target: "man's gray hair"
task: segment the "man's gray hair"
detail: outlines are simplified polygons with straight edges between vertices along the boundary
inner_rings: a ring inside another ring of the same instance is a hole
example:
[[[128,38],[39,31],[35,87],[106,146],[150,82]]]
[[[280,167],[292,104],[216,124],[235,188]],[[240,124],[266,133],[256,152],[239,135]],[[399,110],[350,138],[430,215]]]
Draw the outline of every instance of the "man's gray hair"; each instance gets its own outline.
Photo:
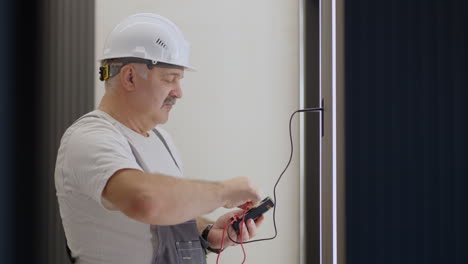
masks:
[[[101,61],[101,66],[104,66],[109,65],[109,79],[105,80],[105,87],[106,89],[115,87],[118,81],[118,78],[113,78],[116,77],[120,74],[121,67],[125,66],[124,65],[128,64],[127,58],[113,58],[111,59],[105,59]],[[148,76],[147,72],[148,70],[147,66],[139,63],[135,64],[136,71],[142,78],[146,80]]]

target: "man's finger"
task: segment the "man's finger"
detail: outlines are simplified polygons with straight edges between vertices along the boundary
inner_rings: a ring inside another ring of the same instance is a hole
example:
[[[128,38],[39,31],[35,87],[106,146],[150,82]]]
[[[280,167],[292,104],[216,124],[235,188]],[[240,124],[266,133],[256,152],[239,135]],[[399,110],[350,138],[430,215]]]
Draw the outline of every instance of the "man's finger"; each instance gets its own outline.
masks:
[[[229,237],[233,239],[232,240],[236,241],[237,242],[237,234],[233,227],[232,226],[228,228]],[[234,247],[235,245],[236,247],[237,243],[233,243]],[[230,239],[228,239],[230,243],[232,243]]]
[[[254,219],[249,219],[247,222],[247,226],[249,234],[249,238],[254,238],[252,237],[256,236],[256,232],[257,228],[256,223],[252,220]]]
[[[243,242],[248,241],[249,239],[249,232],[247,227],[244,222],[243,224],[242,222],[242,241],[241,241],[241,237],[240,233],[237,237],[238,237],[238,242]]]
[[[262,215],[258,217],[255,221],[255,222],[257,228],[263,223],[265,218],[264,215]]]

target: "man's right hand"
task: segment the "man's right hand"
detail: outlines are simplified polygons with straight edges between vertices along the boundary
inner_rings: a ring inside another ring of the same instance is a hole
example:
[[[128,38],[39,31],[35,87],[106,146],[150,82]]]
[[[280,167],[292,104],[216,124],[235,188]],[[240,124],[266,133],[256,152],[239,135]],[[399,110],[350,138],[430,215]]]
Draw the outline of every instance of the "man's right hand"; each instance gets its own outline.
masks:
[[[236,178],[230,179],[222,182],[223,190],[223,195],[225,203],[224,207],[228,209],[241,206],[247,202],[251,202],[253,206],[257,205],[261,200],[259,189],[255,186],[253,184],[249,178],[245,177],[238,177]]]

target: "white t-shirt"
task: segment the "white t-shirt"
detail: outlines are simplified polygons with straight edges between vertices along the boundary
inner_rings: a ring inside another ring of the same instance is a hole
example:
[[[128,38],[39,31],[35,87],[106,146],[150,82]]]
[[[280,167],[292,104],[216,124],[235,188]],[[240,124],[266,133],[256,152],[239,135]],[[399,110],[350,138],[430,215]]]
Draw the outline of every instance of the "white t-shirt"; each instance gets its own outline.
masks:
[[[150,225],[131,219],[119,211],[108,209],[113,207],[110,203],[102,198],[102,192],[108,180],[116,171],[126,168],[138,169],[150,173],[157,173],[181,178],[183,174],[182,162],[169,134],[160,128],[157,129],[165,139],[180,169],[175,164],[167,149],[153,131],[148,131],[149,137],[145,137],[135,132],[119,122],[103,111],[96,110],[88,114],[101,117],[85,117],[73,124],[63,135],[58,153],[55,171],[55,183],[60,211],[67,240],[74,257],[78,257],[78,263],[114,264],[145,263],[150,264],[152,259],[155,246],[153,236],[150,230]],[[134,153],[139,156],[139,161],[135,158]]]

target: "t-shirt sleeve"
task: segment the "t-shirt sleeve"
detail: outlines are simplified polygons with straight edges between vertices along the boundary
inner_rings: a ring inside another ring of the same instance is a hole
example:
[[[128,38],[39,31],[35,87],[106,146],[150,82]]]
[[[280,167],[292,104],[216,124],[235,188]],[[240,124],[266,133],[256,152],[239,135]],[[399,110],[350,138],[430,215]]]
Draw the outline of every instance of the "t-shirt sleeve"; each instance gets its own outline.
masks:
[[[64,149],[65,153],[64,157],[65,161],[64,164],[70,173],[68,175],[70,183],[76,185],[76,190],[93,199],[105,208],[110,209],[102,197],[102,193],[108,180],[118,171],[122,169],[133,169],[142,170],[135,159],[127,140],[112,124],[105,120],[94,119],[82,124],[71,133]]]

